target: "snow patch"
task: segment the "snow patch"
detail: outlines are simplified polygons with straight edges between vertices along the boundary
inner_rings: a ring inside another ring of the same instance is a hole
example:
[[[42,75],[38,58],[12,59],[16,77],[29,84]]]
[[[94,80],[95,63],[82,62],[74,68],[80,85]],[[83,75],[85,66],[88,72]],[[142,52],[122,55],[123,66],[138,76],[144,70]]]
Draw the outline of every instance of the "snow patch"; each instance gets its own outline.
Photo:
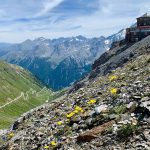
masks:
[[[105,40],[105,44],[109,44],[110,42],[110,40]]]

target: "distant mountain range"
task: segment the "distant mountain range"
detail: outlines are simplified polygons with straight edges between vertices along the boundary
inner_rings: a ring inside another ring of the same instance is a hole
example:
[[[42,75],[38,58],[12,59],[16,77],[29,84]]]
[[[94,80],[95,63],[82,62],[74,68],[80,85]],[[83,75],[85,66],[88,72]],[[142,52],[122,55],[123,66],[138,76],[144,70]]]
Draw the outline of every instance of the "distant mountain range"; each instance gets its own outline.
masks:
[[[13,44],[1,43],[0,46],[0,58],[10,63],[19,65],[26,69],[30,71],[44,83],[55,90],[58,90],[64,87],[68,86],[78,80],[86,74],[91,70],[91,66],[96,59],[104,52],[108,50],[113,42],[118,41],[124,39],[125,35],[125,30],[121,30],[121,31],[106,38],[102,36],[98,38],[87,38],[80,35],[80,36],[66,38],[50,39],[46,39],[42,37],[38,38],[34,40],[27,40],[21,43],[17,44]]]

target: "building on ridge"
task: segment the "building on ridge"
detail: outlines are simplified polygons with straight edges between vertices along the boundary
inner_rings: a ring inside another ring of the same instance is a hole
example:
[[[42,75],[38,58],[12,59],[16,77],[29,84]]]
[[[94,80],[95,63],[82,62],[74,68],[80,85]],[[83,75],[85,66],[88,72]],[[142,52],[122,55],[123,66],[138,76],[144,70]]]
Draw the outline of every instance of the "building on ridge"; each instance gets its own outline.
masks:
[[[125,40],[128,42],[137,42],[141,40],[149,35],[150,35],[150,14],[146,13],[142,16],[137,18],[137,23],[136,27],[131,27],[126,29],[126,35]]]

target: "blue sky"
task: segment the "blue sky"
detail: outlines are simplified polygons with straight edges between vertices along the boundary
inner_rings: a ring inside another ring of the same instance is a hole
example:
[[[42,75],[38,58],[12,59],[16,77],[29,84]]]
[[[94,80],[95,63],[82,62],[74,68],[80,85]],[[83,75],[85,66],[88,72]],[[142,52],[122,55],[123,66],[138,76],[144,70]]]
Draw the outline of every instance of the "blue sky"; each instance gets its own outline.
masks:
[[[129,26],[136,21],[135,18],[141,15],[149,10],[150,2],[149,0],[0,0],[0,42],[11,42],[11,43],[23,41],[27,39],[33,39],[38,37],[53,38],[81,35],[88,37],[98,37],[102,35],[107,36],[113,34],[121,29]]]

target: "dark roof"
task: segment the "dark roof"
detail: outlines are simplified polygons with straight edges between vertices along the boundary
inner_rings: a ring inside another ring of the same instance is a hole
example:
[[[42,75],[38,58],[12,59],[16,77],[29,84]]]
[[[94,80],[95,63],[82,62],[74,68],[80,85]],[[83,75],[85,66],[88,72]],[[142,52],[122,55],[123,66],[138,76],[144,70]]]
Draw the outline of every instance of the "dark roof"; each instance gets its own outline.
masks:
[[[139,17],[136,19],[146,17],[150,17],[150,13],[146,13],[140,17]]]

